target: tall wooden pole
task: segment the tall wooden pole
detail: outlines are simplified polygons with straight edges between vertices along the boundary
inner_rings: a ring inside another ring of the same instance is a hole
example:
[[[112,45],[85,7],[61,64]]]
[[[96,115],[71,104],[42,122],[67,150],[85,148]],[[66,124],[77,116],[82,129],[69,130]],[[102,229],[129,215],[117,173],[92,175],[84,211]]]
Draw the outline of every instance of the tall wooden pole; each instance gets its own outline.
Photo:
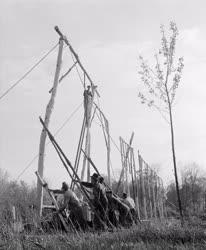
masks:
[[[154,217],[153,216],[152,202],[151,193],[151,180],[149,172],[150,170],[148,165],[146,165],[146,176],[147,180],[148,192],[149,205],[150,209],[150,218]]]
[[[130,139],[129,144],[130,148],[129,146],[126,152],[125,158],[124,159],[125,164],[126,163],[128,156],[129,152],[131,148],[132,143],[134,135],[134,133],[133,131]],[[124,167],[122,167],[122,169],[119,180],[117,185],[116,192],[117,194],[118,192],[118,190],[121,183],[122,178],[124,174]],[[123,166],[125,165],[124,163]]]
[[[81,181],[84,181],[85,171],[87,159],[85,155],[83,158],[83,163],[81,173]],[[86,133],[85,148],[84,150],[87,156],[88,153],[88,139],[87,138],[88,134]]]
[[[105,128],[107,136],[107,144],[106,142],[107,150],[107,167],[108,181],[108,185],[111,186],[111,175],[110,166],[111,168],[110,163],[111,159],[110,158],[110,154],[111,150],[110,145],[110,136],[109,127],[109,123],[107,119],[103,116],[104,118],[105,124]]]
[[[125,192],[125,176],[124,161],[124,156],[123,145],[123,141],[121,137],[119,137],[120,143],[120,150],[121,160],[122,166],[122,170],[121,174],[123,172],[121,180],[122,180],[123,188],[123,192]]]
[[[60,72],[62,60],[63,43],[63,39],[60,38],[59,43],[59,48],[57,60],[56,70],[54,78],[53,88],[52,90],[50,99],[48,104],[46,108],[46,112],[44,120],[46,127],[50,127],[49,126],[50,119],[54,105],[55,98],[56,96],[59,79]],[[40,177],[43,178],[44,168],[45,145],[47,134],[46,132],[43,128],[41,134],[40,138],[39,153],[38,168],[38,172]],[[42,212],[43,198],[43,188],[38,178],[37,183],[37,207],[39,216],[41,216]]]
[[[162,218],[164,218],[164,189],[162,179],[159,179],[160,191],[160,196],[161,198],[160,199],[161,213]]]
[[[161,217],[161,213],[160,198],[160,193],[159,182],[159,178],[157,175],[156,182],[156,190],[157,204],[157,209],[159,217],[160,219]]]
[[[138,151],[139,166],[140,178],[141,191],[142,195],[143,206],[143,210],[144,218],[146,219],[148,218],[147,213],[146,199],[145,192],[145,181],[144,179],[145,177],[143,173],[143,161],[141,156]]]
[[[87,148],[87,152],[86,150],[88,157],[90,157],[91,151],[91,140],[90,127],[88,127],[87,130],[87,141],[88,139]],[[89,183],[90,179],[90,174],[91,176],[90,169],[90,163],[91,162],[87,161],[87,180]]]
[[[104,114],[98,106],[94,103],[95,107],[98,109],[99,113],[99,119],[101,123],[103,133],[107,150],[107,169],[108,181],[108,185],[111,186],[111,159],[110,155],[111,151],[110,144],[110,138],[109,123]]]
[[[88,91],[90,90],[85,90],[84,95],[84,105],[86,121],[86,131],[85,148],[85,152],[88,157],[90,157],[91,147],[91,128],[92,118],[91,116],[93,104],[94,96],[92,93],[94,93],[92,89],[92,92]],[[87,162],[87,181],[90,181],[90,162],[85,160],[88,160],[84,154],[83,163],[81,174],[81,180],[85,180],[84,179],[86,164]],[[94,115],[96,110],[94,110],[93,117]],[[82,147],[81,148],[82,150]]]
[[[154,217],[157,218],[157,206],[156,202],[155,187],[155,177],[156,179],[154,171],[152,169],[151,174],[152,187],[152,191],[153,203],[153,209]]]
[[[134,175],[136,186],[136,191],[135,202],[136,208],[138,215],[139,220],[141,218],[140,215],[139,199],[138,195],[139,191],[138,193],[139,189],[139,183],[137,174],[135,160],[134,155],[134,151],[133,154],[133,162],[134,166],[133,164],[134,170]]]
[[[125,190],[128,195],[129,197],[130,195],[129,185],[128,174],[128,169],[129,171],[128,166],[128,164],[129,160],[128,162],[129,157],[129,153],[128,153],[128,157],[126,159],[124,163],[126,164],[124,164],[125,176]],[[125,143],[123,142],[124,155],[125,157],[125,153],[127,150]],[[129,152],[131,151],[127,151]]]
[[[130,152],[130,167],[129,165],[131,176],[132,184],[133,198],[135,202],[136,194],[135,190],[134,175],[134,164],[133,159],[134,159],[133,155],[134,155],[133,147]]]

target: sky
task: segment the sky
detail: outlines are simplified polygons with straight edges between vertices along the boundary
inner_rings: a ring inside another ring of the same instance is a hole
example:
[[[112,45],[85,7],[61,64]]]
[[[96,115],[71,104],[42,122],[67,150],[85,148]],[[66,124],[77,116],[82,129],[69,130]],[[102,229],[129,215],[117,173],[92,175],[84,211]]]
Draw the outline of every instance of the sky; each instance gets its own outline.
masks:
[[[174,108],[174,118],[176,155],[179,169],[191,162],[196,162],[203,171],[206,166],[206,118],[205,114],[206,98],[205,72],[206,62],[206,31],[205,1],[173,0],[147,0],[143,1],[135,0],[40,0],[9,0],[0,2],[0,27],[1,31],[0,48],[0,96],[47,52],[58,42],[58,36],[54,29],[55,24],[59,26],[79,55],[80,59],[98,88],[101,108],[109,121],[111,136],[119,147],[119,135],[128,142],[134,130],[134,146],[137,166],[137,154],[138,150],[148,164],[158,166],[158,173],[163,179],[165,184],[174,179],[169,128],[158,112],[141,104],[138,99],[138,93],[141,88],[141,83],[138,74],[138,55],[142,55],[150,62],[160,46],[160,25],[164,24],[167,29],[170,21],[175,21],[179,31],[176,51],[177,57],[183,56],[185,65]],[[44,115],[50,96],[48,92],[52,85],[55,71],[57,52],[57,48],[47,58],[7,95],[0,100],[0,167],[10,174],[11,179],[16,179],[38,153],[41,127],[38,117]],[[51,118],[50,129],[54,133],[83,101],[83,88],[77,73],[74,69],[71,74],[59,85],[54,108]],[[74,163],[75,157],[83,116],[83,108],[80,108],[57,136],[57,140],[70,160]],[[57,186],[68,177],[51,145],[46,147],[45,166],[45,178],[51,186]],[[99,121],[95,118],[92,128],[91,147],[92,157],[102,174],[106,173],[106,151],[102,131],[99,125]],[[111,147],[112,177],[117,179],[121,168],[120,154],[112,143]],[[19,178],[29,183],[36,183],[35,173],[38,163],[37,159]],[[65,48],[63,54],[62,75],[73,63],[69,50]]]

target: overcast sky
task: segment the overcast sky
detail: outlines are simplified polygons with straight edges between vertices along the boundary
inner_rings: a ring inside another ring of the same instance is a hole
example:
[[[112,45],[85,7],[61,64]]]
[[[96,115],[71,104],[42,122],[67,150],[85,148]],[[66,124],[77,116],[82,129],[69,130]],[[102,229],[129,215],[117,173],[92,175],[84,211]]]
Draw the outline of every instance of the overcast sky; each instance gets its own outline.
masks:
[[[58,36],[53,27],[58,25],[77,51],[83,64],[97,85],[101,96],[100,100],[101,106],[110,123],[111,136],[119,146],[119,135],[128,141],[133,130],[135,134],[134,141],[135,155],[138,149],[149,164],[159,164],[159,174],[166,181],[173,179],[169,127],[157,112],[140,104],[137,97],[140,86],[140,81],[138,75],[138,54],[142,55],[150,61],[160,45],[160,25],[164,24],[167,28],[170,21],[175,20],[180,33],[177,43],[177,56],[183,56],[185,65],[181,82],[178,91],[174,111],[175,137],[177,160],[179,167],[190,162],[196,162],[204,169],[206,165],[206,118],[205,114],[206,98],[205,70],[206,64],[206,31],[205,1],[171,0],[80,0],[9,0],[0,2],[0,28],[1,32],[0,47],[0,95],[4,92],[53,46],[58,42]],[[0,167],[8,171],[14,180],[38,152],[39,141],[41,130],[41,126],[38,119],[39,115],[44,116],[46,106],[50,96],[48,92],[52,85],[54,75],[57,53],[57,49],[45,60],[24,80],[4,98],[0,102]],[[57,130],[82,101],[83,89],[75,69],[59,86],[50,126],[52,133]],[[72,162],[74,162],[84,110],[80,109],[56,138]],[[67,176],[52,147],[48,146],[46,150],[45,173],[46,178],[53,187],[59,185]],[[102,173],[106,173],[106,152],[102,132],[96,119],[92,127],[92,157]],[[117,178],[120,168],[120,156],[112,143],[112,167]],[[35,180],[34,172],[37,168],[36,160],[20,178],[30,183]],[[73,64],[68,48],[64,50],[62,74]]]

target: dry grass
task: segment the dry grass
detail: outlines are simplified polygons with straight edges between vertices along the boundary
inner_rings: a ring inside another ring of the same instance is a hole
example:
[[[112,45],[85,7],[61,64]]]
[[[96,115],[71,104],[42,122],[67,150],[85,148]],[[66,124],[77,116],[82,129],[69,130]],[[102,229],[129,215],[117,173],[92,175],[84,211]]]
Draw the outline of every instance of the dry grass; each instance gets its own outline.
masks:
[[[51,250],[66,249],[86,249],[84,250],[112,249],[116,250],[123,249],[176,249],[180,249],[184,250],[189,249],[206,249],[206,235],[205,230],[197,225],[192,227],[185,226],[183,229],[176,222],[166,223],[159,223],[156,222],[133,227],[129,229],[124,229],[113,232],[91,233],[82,233],[79,238],[73,234],[65,234],[57,232],[50,234],[42,233],[44,234],[34,234],[34,232],[29,234],[22,233],[20,234],[16,234],[7,227],[1,228],[1,238],[0,249],[47,249]]]

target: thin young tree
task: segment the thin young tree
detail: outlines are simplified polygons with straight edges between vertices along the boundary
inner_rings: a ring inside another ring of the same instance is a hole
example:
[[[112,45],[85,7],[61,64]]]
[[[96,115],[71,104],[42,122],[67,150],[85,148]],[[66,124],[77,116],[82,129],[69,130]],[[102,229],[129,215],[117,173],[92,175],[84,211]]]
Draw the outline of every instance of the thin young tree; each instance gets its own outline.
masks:
[[[163,24],[160,28],[161,32],[161,45],[159,51],[154,56],[154,65],[150,66],[144,59],[142,56],[139,56],[140,64],[140,69],[139,74],[146,91],[139,92],[138,96],[140,99],[142,104],[146,104],[149,107],[153,107],[159,111],[164,119],[167,121],[170,127],[171,141],[173,163],[177,196],[178,203],[181,221],[183,225],[183,217],[182,208],[179,189],[179,185],[177,171],[176,157],[175,150],[174,133],[173,110],[174,103],[177,89],[181,80],[182,72],[184,66],[182,57],[178,58],[175,58],[176,40],[177,42],[178,30],[176,25],[174,22],[170,22],[170,26],[167,35]]]

